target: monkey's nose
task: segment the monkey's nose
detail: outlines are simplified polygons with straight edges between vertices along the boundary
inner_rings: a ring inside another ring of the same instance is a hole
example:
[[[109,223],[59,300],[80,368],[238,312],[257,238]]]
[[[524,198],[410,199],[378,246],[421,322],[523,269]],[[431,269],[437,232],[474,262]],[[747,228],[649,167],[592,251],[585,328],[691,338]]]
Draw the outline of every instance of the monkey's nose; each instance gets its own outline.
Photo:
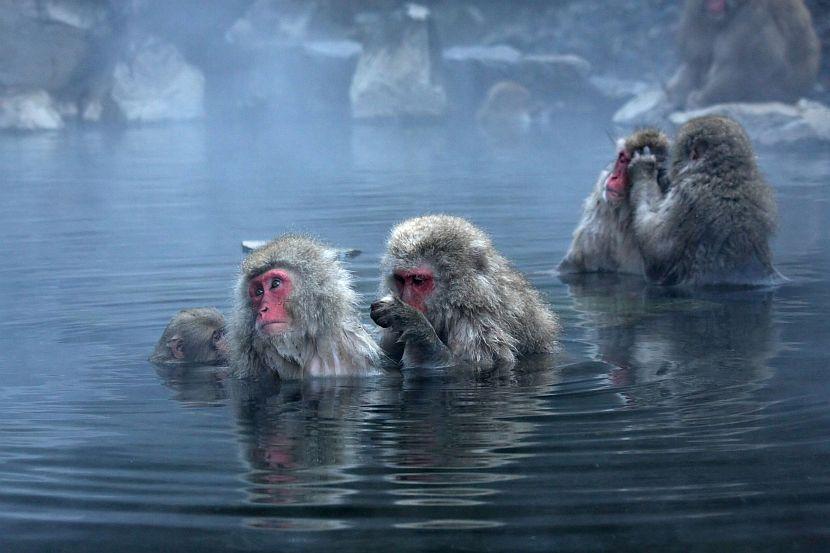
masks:
[[[264,313],[268,311],[269,309],[270,308],[266,305],[259,310],[260,313]]]

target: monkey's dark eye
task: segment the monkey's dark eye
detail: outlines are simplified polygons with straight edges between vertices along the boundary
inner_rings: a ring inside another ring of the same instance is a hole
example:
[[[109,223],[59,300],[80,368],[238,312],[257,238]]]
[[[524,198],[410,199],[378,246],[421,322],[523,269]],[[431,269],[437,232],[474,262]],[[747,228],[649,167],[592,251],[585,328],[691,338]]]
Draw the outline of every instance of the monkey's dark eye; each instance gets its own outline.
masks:
[[[270,288],[273,289],[279,288],[280,284],[281,286],[282,280],[279,278],[274,278],[271,282]]]
[[[412,278],[412,283],[415,285],[420,285],[424,283],[426,279],[423,277],[419,275],[414,275]]]
[[[262,296],[264,293],[264,291],[262,287],[257,287],[259,288],[256,288],[255,293],[254,291],[256,297]]]
[[[404,284],[404,279],[402,276],[395,274],[393,277],[396,283],[402,285]]]
[[[700,158],[705,152],[708,148],[708,143],[704,141],[696,141],[691,147],[690,151],[689,156],[691,160],[696,160]]]

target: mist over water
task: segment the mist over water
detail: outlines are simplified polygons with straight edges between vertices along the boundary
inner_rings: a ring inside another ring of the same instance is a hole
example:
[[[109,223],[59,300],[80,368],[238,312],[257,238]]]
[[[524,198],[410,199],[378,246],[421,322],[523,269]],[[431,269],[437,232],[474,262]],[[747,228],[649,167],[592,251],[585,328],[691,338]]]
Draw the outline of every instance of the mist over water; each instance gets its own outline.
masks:
[[[830,545],[830,377],[828,366],[830,291],[830,158],[822,145],[757,149],[758,163],[777,194],[781,224],[773,245],[776,266],[789,280],[778,288],[739,292],[684,293],[645,286],[639,278],[616,276],[559,277],[553,269],[562,258],[598,172],[614,157],[612,107],[573,90],[567,103],[545,107],[543,128],[505,141],[486,136],[473,123],[475,107],[485,92],[455,73],[448,86],[469,85],[470,100],[440,123],[363,125],[349,120],[347,98],[330,99],[344,65],[305,65],[295,57],[273,58],[238,27],[230,37],[247,37],[241,58],[224,58],[210,30],[237,21],[245,3],[230,2],[194,18],[187,32],[175,33],[176,7],[155,6],[138,24],[170,40],[208,75],[204,119],[179,124],[69,123],[60,131],[0,135],[0,551],[332,551],[568,551],[589,550],[732,551],[822,550]],[[146,360],[171,316],[183,307],[215,306],[228,315],[244,240],[266,240],[285,232],[309,233],[335,246],[363,252],[345,263],[353,273],[365,324],[379,284],[378,266],[389,228],[407,217],[443,212],[466,217],[489,233],[496,247],[542,291],[562,320],[561,353],[527,360],[516,368],[477,377],[450,374],[427,379],[379,379],[252,383],[228,379],[214,367],[157,368]],[[603,48],[611,52],[614,39],[597,30],[587,38],[574,31],[562,35],[601,72],[637,56],[628,50],[602,65]],[[598,11],[570,3],[558,30]],[[652,75],[674,60],[668,51],[641,62]],[[330,70],[339,77],[313,83],[308,94],[291,86]],[[671,6],[650,23],[659,27],[677,15]],[[328,39],[354,40],[347,32],[327,27]],[[635,16],[629,2],[613,29]]]

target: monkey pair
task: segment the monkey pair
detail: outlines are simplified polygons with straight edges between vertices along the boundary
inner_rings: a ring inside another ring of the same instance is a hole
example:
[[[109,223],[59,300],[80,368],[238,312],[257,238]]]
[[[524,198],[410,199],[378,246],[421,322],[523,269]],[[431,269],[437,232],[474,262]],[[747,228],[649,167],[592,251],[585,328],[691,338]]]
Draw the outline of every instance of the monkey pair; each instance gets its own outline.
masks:
[[[333,251],[308,237],[289,235],[277,239],[251,253],[243,262],[231,329],[231,361],[238,375],[254,376],[264,371],[276,372],[281,378],[301,378],[305,376],[346,376],[380,374],[408,367],[472,366],[474,370],[512,363],[521,355],[554,351],[558,322],[537,291],[495,250],[486,234],[464,219],[443,215],[418,217],[401,223],[392,230],[382,262],[381,299],[371,304],[371,318],[382,328],[380,342],[375,342],[360,322],[350,278]]]
[[[782,278],[773,266],[769,241],[775,230],[777,211],[772,191],[759,172],[750,141],[739,123],[724,117],[709,116],[693,119],[680,128],[673,145],[661,131],[650,129],[638,131],[618,145],[617,159],[610,171],[603,171],[586,203],[569,250],[559,267],[561,272],[616,272],[642,274],[651,282],[662,285],[699,286],[754,286],[774,284]]]
[[[306,236],[285,235],[252,251],[243,262],[236,290],[236,303],[229,327],[230,361],[237,376],[252,377],[271,372],[287,379],[321,376],[361,376],[396,372],[402,367],[435,367],[468,366],[476,370],[512,364],[522,355],[555,351],[558,321],[536,290],[493,246],[487,234],[464,219],[443,215],[414,218],[393,228],[382,264],[381,298],[371,305],[371,317],[381,329],[381,339],[377,343],[361,324],[351,278],[341,263],[337,252]],[[153,361],[162,362],[164,353],[174,351],[177,360],[204,362],[208,356],[186,357],[187,349],[171,337],[207,338],[208,329],[200,337],[190,331],[191,319],[182,315],[196,310],[185,310],[173,319],[159,342]],[[193,352],[211,349],[209,344],[200,345]],[[214,309],[204,314],[219,315]]]

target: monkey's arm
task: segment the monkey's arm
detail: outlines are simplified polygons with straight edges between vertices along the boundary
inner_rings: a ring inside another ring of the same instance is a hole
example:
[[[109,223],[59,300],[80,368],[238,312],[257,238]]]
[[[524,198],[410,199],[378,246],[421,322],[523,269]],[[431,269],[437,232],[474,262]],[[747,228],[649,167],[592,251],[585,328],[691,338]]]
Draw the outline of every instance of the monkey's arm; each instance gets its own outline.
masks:
[[[698,87],[701,78],[700,71],[694,68],[688,63],[682,63],[675,74],[669,80],[666,85],[666,93],[670,101],[674,106],[682,108],[690,92]]]
[[[380,347],[384,352],[392,361],[400,363],[403,356],[405,344],[400,340],[401,336],[400,332],[388,328],[383,330],[379,343]]]
[[[704,77],[701,89],[691,91],[687,98],[686,109],[695,109],[714,104],[731,101],[739,101],[743,97],[735,94],[746,86],[746,76],[736,71],[734,62],[713,64]]]
[[[663,194],[658,182],[658,161],[655,156],[649,154],[641,155],[637,154],[633,159],[628,169],[628,174],[631,181],[631,199],[634,211],[634,234],[644,259],[645,268],[648,278],[662,282],[668,278],[667,274],[674,265],[672,261],[677,250],[676,231],[672,223],[678,221],[678,191],[674,188]]]
[[[445,367],[455,365],[452,353],[446,345],[440,340],[431,324],[421,312],[406,304],[398,298],[387,297],[373,303],[371,307],[371,316],[375,323],[392,332],[387,332],[381,345],[390,357],[397,355],[405,365],[433,367]],[[397,336],[394,344],[390,342]]]

